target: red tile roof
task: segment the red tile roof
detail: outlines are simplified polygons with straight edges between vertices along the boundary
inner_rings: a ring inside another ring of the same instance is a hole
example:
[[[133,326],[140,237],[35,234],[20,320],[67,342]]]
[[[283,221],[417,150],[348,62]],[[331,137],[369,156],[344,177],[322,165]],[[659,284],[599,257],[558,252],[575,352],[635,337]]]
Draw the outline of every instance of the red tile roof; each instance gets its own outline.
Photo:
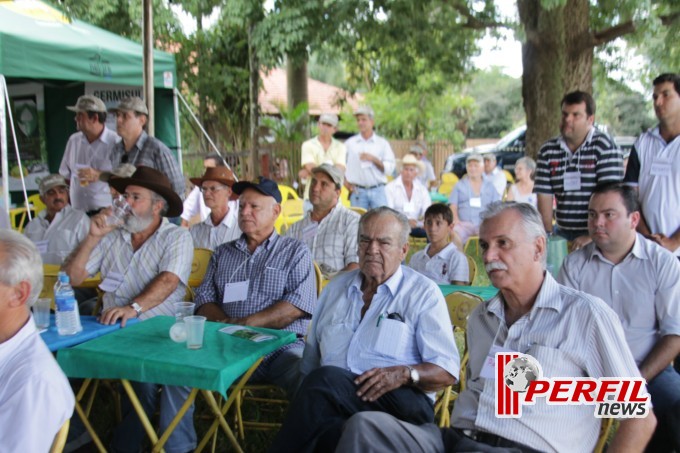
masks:
[[[350,95],[350,93],[338,87],[308,78],[309,114],[316,117],[322,113],[341,113],[343,102],[348,103],[354,111],[364,98],[360,94]],[[262,114],[277,115],[279,111],[276,104],[287,105],[287,78],[285,69],[276,68],[267,73],[261,72],[260,76],[263,82],[263,87],[260,91],[258,101]]]

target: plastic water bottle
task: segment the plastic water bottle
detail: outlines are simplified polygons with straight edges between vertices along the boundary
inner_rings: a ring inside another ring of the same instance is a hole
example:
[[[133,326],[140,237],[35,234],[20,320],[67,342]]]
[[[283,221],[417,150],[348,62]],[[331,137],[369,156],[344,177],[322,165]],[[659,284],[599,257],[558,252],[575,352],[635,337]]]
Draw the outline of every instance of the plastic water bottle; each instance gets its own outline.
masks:
[[[54,287],[55,302],[56,308],[56,324],[59,335],[73,335],[83,330],[80,319],[78,304],[75,298],[74,292],[70,284],[70,277],[64,272],[59,272],[57,282]]]

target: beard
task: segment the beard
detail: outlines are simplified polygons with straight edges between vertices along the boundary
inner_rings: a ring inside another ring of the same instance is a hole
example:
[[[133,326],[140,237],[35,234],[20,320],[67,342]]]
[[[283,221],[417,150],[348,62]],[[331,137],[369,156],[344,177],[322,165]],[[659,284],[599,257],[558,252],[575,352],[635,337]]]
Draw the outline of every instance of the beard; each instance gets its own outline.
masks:
[[[125,222],[121,227],[133,234],[138,233],[143,231],[150,226],[154,219],[152,214],[148,213],[145,215],[136,215],[132,213],[126,217]]]

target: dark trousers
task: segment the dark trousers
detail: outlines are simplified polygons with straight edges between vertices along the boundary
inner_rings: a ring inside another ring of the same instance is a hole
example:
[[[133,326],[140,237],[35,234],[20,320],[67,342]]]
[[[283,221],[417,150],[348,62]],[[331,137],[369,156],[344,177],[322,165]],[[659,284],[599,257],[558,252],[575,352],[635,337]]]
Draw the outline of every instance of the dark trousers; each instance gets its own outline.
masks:
[[[387,393],[374,402],[364,402],[355,394],[358,388],[354,381],[356,374],[338,367],[327,366],[316,369],[304,379],[295,398],[291,404],[285,420],[270,449],[270,453],[285,452],[295,452],[334,451],[342,432],[343,425],[353,414],[364,411],[379,411],[388,413],[399,419],[415,424],[431,423],[434,419],[433,404],[426,394],[418,389],[410,387],[402,387]]]

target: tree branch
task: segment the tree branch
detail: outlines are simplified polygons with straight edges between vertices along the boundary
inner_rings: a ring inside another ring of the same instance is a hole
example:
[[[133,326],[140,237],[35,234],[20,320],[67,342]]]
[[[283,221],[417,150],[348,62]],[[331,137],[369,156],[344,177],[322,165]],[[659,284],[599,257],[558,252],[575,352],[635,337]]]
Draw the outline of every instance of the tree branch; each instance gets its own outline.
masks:
[[[480,30],[491,28],[512,28],[507,24],[502,22],[492,21],[487,21],[481,20],[472,14],[470,10],[466,6],[454,1],[451,5],[453,9],[459,13],[462,16],[467,19],[467,23],[462,25],[465,28],[471,29]]]
[[[629,21],[598,32],[594,32],[593,35],[592,46],[595,47],[605,44],[625,35],[632,33],[637,29],[637,25],[633,21]],[[661,22],[665,27],[680,19],[680,11],[677,11],[668,15],[660,16]]]

